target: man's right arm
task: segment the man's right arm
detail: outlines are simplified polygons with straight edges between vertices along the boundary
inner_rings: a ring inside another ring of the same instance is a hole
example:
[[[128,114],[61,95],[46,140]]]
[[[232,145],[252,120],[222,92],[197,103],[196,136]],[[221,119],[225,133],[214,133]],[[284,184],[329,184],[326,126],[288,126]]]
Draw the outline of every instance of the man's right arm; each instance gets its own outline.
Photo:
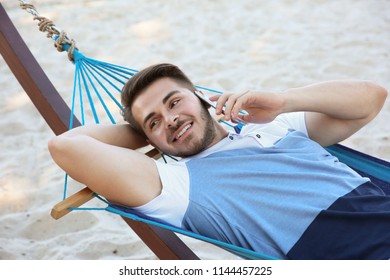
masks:
[[[142,205],[148,202],[160,194],[161,190],[161,183],[155,162],[144,154],[134,150],[147,145],[147,141],[137,133],[128,125],[95,125],[93,126],[85,126],[76,128],[53,138],[49,143],[49,150],[55,162],[74,179],[86,185],[95,192],[103,196],[107,199],[113,202],[133,207]]]
[[[96,124],[94,125],[80,126],[70,130],[60,135],[66,137],[74,137],[83,135],[91,137],[101,142],[112,145],[125,148],[133,149],[133,150],[147,146],[148,144],[145,138],[133,130],[129,124],[107,125]]]

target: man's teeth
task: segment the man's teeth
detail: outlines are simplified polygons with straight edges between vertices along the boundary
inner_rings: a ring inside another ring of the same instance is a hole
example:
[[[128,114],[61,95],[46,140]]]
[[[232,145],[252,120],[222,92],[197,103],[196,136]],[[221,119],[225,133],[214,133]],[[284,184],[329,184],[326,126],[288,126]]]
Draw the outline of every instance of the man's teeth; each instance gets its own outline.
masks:
[[[176,139],[179,139],[191,126],[191,124],[189,124],[185,126],[176,137]]]

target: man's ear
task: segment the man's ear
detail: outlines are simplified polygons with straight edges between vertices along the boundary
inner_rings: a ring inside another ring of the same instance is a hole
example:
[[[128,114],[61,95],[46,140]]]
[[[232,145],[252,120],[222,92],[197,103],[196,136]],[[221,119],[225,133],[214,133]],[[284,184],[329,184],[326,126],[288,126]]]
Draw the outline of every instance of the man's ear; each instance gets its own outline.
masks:
[[[198,97],[202,103],[203,104],[205,105],[207,109],[210,109],[211,107],[211,105],[207,103],[207,102],[203,100],[199,97]],[[195,90],[204,96],[206,99],[207,97],[203,92],[202,90]]]

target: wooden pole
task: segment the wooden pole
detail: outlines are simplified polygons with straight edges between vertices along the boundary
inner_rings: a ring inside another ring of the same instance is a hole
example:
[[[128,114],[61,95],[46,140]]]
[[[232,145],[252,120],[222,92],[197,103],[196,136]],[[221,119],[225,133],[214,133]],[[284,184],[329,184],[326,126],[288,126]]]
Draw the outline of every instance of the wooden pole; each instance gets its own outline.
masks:
[[[0,2],[0,52],[11,70],[42,116],[56,135],[60,134],[68,130],[71,112],[69,108],[50,81],[32,54],[16,29],[2,5]],[[132,228],[152,251],[161,259],[199,259],[181,240],[177,235],[170,231],[126,218],[123,218],[128,225]],[[80,123],[75,117],[73,127],[79,126]]]

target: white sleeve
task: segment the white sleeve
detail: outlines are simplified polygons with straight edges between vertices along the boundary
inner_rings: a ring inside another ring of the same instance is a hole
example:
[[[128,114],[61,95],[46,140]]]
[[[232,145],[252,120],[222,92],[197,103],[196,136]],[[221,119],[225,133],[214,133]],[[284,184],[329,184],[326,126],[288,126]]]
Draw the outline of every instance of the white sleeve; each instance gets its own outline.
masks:
[[[274,121],[279,123],[279,125],[284,126],[289,129],[293,129],[299,131],[300,131],[308,135],[305,119],[305,112],[293,112],[289,113],[285,113],[278,116]]]
[[[286,135],[291,129],[303,132],[307,137],[308,135],[305,122],[305,112],[293,112],[279,115],[275,120],[269,123],[261,124],[250,124],[245,126],[242,130],[241,135],[254,135],[258,137],[257,141],[264,147],[270,147],[277,141]]]
[[[166,164],[160,161],[155,161],[159,174],[162,185],[162,189],[161,194],[151,201],[141,206],[133,208],[142,213],[151,217],[160,219],[175,226],[180,227],[189,202],[189,176],[187,168],[184,163],[180,163]]]

